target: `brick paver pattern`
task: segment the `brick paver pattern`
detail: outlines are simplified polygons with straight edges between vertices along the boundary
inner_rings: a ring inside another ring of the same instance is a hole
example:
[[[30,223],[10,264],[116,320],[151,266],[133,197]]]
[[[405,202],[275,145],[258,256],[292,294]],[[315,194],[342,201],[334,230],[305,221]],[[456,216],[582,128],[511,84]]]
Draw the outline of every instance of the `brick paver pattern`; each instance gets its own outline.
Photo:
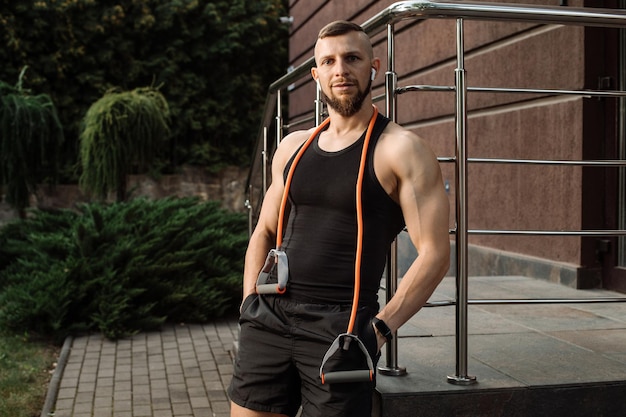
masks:
[[[219,321],[211,324],[175,325],[165,326],[161,331],[142,333],[126,339],[111,341],[98,334],[74,338],[58,392],[54,417],[228,417],[230,410],[225,390],[232,376],[232,352],[237,333],[236,323],[232,321]]]

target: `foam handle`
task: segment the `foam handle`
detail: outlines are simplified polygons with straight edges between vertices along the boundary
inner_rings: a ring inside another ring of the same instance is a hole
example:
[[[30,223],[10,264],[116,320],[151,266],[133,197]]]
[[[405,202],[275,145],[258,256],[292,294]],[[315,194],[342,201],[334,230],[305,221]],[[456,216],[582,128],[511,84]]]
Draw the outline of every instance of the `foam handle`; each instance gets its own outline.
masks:
[[[364,370],[338,371],[328,373],[323,375],[323,383],[344,383],[363,382],[367,382],[373,380],[372,373],[369,369]]]
[[[271,283],[269,284],[261,284],[256,286],[256,290],[257,294],[281,294],[285,292],[284,290],[282,291],[281,292],[277,283]]]

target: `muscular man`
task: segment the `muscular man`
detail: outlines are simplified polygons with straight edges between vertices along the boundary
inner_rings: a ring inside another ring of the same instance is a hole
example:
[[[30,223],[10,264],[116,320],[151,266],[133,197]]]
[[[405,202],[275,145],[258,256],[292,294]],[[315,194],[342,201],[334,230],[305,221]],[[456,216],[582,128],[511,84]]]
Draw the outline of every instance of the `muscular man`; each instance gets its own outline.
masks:
[[[315,47],[316,66],[311,71],[313,79],[318,82],[328,107],[330,123],[313,139],[297,162],[288,192],[289,200],[281,247],[288,259],[289,279],[285,294],[256,294],[255,284],[268,252],[276,246],[279,215],[285,183],[295,155],[312,134],[314,130],[291,133],[282,141],[273,158],[272,181],[265,198],[258,223],[250,239],[245,262],[241,319],[240,348],[229,393],[231,400],[231,416],[294,416],[301,404],[303,417],[370,416],[374,382],[322,383],[319,374],[320,364],[331,343],[349,324],[355,288],[355,262],[357,252],[361,254],[357,315],[353,331],[363,343],[374,362],[387,339],[379,329],[387,327],[393,332],[421,309],[440,282],[449,267],[449,206],[436,157],[421,138],[380,115],[376,116],[371,94],[371,84],[380,68],[380,60],[374,57],[371,42],[359,25],[337,20],[320,31]],[[404,276],[394,297],[378,312],[377,294],[389,246],[405,225],[419,255]],[[328,363],[329,370],[363,366],[354,342],[350,348]],[[362,213],[357,217],[356,187],[363,146],[368,141],[361,193]],[[362,242],[357,242],[358,218],[362,218]],[[374,127],[371,135],[364,134],[371,122]]]

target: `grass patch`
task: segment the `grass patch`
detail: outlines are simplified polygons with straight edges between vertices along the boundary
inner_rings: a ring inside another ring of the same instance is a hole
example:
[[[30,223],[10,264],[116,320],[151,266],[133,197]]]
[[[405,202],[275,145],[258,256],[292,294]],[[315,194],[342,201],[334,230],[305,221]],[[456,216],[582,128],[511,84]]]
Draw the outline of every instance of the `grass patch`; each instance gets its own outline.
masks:
[[[59,354],[60,348],[46,341],[34,340],[27,336],[8,335],[0,333],[0,416],[23,417],[36,417],[40,416],[45,399],[52,370]]]

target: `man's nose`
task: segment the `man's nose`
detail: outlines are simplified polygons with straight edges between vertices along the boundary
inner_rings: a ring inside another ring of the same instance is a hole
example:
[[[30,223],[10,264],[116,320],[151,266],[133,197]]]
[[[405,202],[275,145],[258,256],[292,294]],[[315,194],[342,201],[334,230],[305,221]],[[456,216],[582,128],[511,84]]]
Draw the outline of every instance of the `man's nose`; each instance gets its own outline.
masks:
[[[348,74],[349,72],[348,67],[345,61],[340,59],[336,61],[335,74],[339,76],[343,76]]]

